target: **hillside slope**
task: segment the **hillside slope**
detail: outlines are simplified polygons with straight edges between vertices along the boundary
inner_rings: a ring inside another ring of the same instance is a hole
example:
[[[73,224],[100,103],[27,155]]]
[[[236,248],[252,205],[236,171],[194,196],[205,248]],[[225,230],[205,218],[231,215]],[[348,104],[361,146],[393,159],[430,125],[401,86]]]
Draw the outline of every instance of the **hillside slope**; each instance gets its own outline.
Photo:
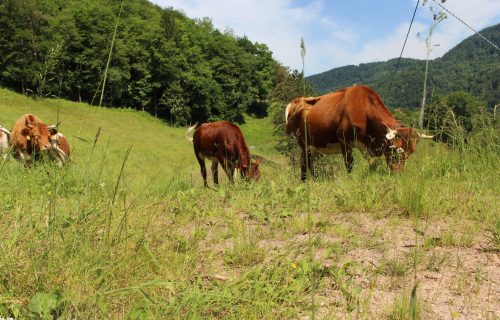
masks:
[[[86,161],[97,132],[101,129],[98,141],[97,148],[103,149],[108,158],[107,163],[121,163],[128,148],[132,147],[130,156],[127,162],[127,172],[135,178],[147,181],[154,176],[172,177],[181,174],[195,173],[198,179],[199,168],[194,156],[192,144],[185,139],[186,128],[171,127],[166,125],[163,121],[153,117],[146,113],[129,109],[117,109],[99,108],[94,106],[57,99],[37,100],[31,99],[5,89],[0,89],[0,124],[10,129],[17,118],[27,113],[33,113],[39,116],[46,122],[52,124],[57,122],[57,116],[59,111],[60,130],[68,137],[72,150],[72,158],[74,162],[80,163]],[[269,119],[258,119],[248,118],[246,124],[241,127],[247,139],[247,144],[255,146],[254,152],[267,157],[274,157],[274,138],[272,134],[272,125]],[[120,166],[113,165],[115,175]]]
[[[10,158],[0,164],[0,318],[31,319],[302,319],[316,312],[317,318],[401,319],[407,315],[412,288],[418,283],[417,304],[421,319],[442,319],[442,315],[452,313],[455,319],[499,318],[500,306],[493,298],[500,273],[498,258],[500,225],[498,221],[498,190],[500,163],[498,127],[488,127],[456,149],[430,141],[421,141],[402,172],[392,175],[383,164],[372,171],[360,152],[355,152],[355,167],[348,174],[341,157],[325,157],[315,165],[319,177],[306,183],[300,182],[299,164],[262,165],[260,181],[249,183],[238,179],[231,185],[224,176],[219,187],[203,188],[192,146],[184,137],[185,128],[172,128],[143,112],[120,109],[107,109],[59,100],[33,100],[0,88],[0,124],[9,126],[23,113],[34,112],[50,123],[56,122],[58,109],[61,129],[69,138],[74,150],[73,163],[62,168],[44,163],[26,167]],[[249,119],[242,128],[248,143],[265,155],[274,155],[271,119]],[[98,127],[102,129],[96,148],[91,148]],[[132,149],[123,171],[122,164],[131,145]]]
[[[500,53],[478,36],[474,35],[466,39],[452,49],[441,58],[433,59],[429,65],[429,94],[446,94],[454,91],[463,90],[481,98],[491,107],[500,101]],[[386,94],[390,80],[397,64],[397,59],[392,59],[385,62],[378,62],[362,64],[357,66],[351,65],[333,69],[325,72],[307,77],[307,81],[321,93],[328,92],[357,83],[367,84],[377,90],[382,96]],[[424,76],[425,60],[403,58],[401,62],[389,95],[384,98],[391,107],[408,107],[415,108],[420,105]],[[484,36],[494,43],[500,44],[500,23],[480,31]]]

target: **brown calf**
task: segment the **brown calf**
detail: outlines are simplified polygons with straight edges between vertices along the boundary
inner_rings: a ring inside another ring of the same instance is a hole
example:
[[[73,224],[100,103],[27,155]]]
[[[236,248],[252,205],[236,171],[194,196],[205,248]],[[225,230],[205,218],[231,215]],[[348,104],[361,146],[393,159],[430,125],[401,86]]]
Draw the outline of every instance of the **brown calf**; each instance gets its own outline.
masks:
[[[212,162],[212,171],[214,183],[218,185],[218,164],[220,162],[230,181],[233,182],[234,170],[239,169],[242,177],[258,180],[260,175],[259,168],[259,160],[252,163],[249,151],[241,131],[236,125],[226,121],[217,121],[219,122],[207,123],[193,126],[188,129],[186,134],[189,140],[193,141],[195,155],[199,163],[205,187],[207,187],[207,174],[205,164],[205,157],[211,158]],[[194,130],[193,138],[188,137]]]

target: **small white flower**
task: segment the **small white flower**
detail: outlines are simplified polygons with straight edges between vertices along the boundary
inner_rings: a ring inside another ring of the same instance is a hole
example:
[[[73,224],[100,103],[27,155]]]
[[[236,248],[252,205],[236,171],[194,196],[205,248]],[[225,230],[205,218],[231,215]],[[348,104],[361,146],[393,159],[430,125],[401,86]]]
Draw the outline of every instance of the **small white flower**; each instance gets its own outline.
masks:
[[[396,151],[399,155],[400,154],[404,153],[404,149],[400,147],[399,148],[398,147]]]
[[[396,136],[397,131],[395,130],[389,129],[388,133],[386,134],[386,138],[389,140],[391,140],[395,138]]]

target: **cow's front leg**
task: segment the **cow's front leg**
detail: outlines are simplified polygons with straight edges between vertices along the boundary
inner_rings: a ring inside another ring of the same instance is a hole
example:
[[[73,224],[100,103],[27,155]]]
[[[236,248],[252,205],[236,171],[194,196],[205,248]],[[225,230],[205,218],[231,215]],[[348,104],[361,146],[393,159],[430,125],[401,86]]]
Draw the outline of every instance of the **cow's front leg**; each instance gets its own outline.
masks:
[[[234,175],[235,167],[233,162],[232,161],[228,161],[227,164],[227,168],[226,173],[228,177],[230,182],[233,183],[234,183]]]
[[[352,171],[353,165],[353,160],[352,147],[346,144],[342,143],[341,144],[341,148],[344,159],[344,162],[348,172],[350,173]]]
[[[218,185],[218,160],[215,158],[213,158],[212,161],[212,167],[211,165],[212,174],[215,186],[216,185]]]

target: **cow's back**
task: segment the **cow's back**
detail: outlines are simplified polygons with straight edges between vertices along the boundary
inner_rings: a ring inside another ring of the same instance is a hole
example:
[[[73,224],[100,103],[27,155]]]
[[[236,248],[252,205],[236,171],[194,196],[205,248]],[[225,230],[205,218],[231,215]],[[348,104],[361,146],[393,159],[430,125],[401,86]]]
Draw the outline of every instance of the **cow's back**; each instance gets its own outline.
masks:
[[[225,157],[236,158],[241,158],[245,163],[250,160],[249,157],[249,153],[242,133],[238,126],[226,121],[219,121],[215,122],[201,124],[195,131],[193,135],[193,140],[194,148],[196,153],[201,153],[205,156],[210,157],[216,157],[218,153]]]
[[[383,123],[392,126],[398,123],[383,104],[378,94],[373,90],[365,86],[355,85],[336,92],[323,95],[309,110],[307,116],[307,120],[310,124],[310,132],[313,140],[312,143],[321,147],[324,147],[329,144],[337,143],[341,140],[349,141],[369,139],[372,130],[379,130]]]
[[[26,128],[27,123],[33,126],[37,129],[39,135],[49,137],[50,134],[47,127],[40,118],[32,114],[26,114],[17,119],[15,123],[11,132],[10,142],[12,145],[19,144],[25,145],[25,138],[22,134],[22,130]]]

